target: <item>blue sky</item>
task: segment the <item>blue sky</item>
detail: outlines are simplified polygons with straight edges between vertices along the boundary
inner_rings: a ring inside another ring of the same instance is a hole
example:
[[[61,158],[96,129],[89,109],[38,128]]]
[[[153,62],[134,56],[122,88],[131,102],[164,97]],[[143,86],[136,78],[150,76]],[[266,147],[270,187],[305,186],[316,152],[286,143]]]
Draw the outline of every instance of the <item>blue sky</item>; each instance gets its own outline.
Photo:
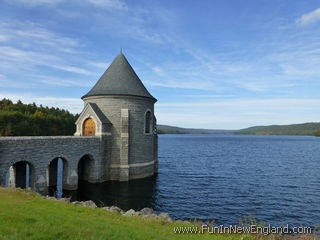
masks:
[[[91,88],[122,48],[125,55],[150,92],[157,98],[156,111],[158,123],[185,127],[227,129],[237,129],[257,125],[284,124],[320,121],[320,2],[316,0],[203,0],[199,1],[183,0],[146,1],[140,0],[0,0],[0,98],[4,97],[51,106],[65,108],[74,113],[79,113],[84,105],[80,98]]]

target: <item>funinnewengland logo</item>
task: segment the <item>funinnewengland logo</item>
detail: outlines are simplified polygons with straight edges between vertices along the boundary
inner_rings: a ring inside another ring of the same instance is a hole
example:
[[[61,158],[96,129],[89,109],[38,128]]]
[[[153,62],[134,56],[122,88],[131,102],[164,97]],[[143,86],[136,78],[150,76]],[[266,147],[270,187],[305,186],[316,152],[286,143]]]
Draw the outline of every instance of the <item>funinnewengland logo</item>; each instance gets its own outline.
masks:
[[[265,235],[272,234],[311,234],[313,231],[311,227],[302,227],[304,226],[296,227],[290,227],[287,225],[279,227],[275,227],[270,225],[266,226],[251,225],[247,226],[239,226],[235,225],[225,226],[222,225],[218,226],[211,226],[204,224],[200,226],[191,226],[185,227],[187,226],[174,227],[173,232],[179,234],[203,234],[207,233],[212,234],[261,234]]]

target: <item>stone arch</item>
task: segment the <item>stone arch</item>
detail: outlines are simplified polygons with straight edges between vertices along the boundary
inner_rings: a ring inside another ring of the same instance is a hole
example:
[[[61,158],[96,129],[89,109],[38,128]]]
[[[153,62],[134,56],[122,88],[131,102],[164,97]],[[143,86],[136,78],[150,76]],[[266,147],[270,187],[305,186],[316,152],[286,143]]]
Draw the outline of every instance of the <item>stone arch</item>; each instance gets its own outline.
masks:
[[[7,170],[7,177],[6,175],[7,181],[7,186],[26,189],[24,188],[33,188],[35,183],[35,169],[33,165],[28,161],[22,160],[23,161],[18,161],[13,163]]]
[[[152,134],[153,130],[153,118],[152,114],[153,115],[151,110],[149,109],[147,109],[144,115],[144,133],[147,134]]]
[[[97,124],[94,118],[90,116],[85,119],[84,120],[82,124],[82,136],[95,136],[97,132]]]
[[[92,155],[90,154],[85,154],[79,159],[78,164],[77,172],[78,174],[78,182],[82,180],[85,181],[89,181],[90,177],[93,172],[94,168],[94,159]]]
[[[63,192],[63,187],[67,182],[68,176],[68,172],[69,164],[66,158],[61,156],[60,157],[56,157],[52,159],[48,165],[47,170],[47,178],[48,194],[51,196],[61,197],[61,196]]]
[[[95,161],[92,155],[90,154],[85,154],[79,159],[78,163],[78,167],[77,171],[78,175],[78,180],[77,197],[80,199],[88,199],[88,194],[91,190],[90,185],[89,183],[92,178],[92,174],[94,174],[94,167]]]

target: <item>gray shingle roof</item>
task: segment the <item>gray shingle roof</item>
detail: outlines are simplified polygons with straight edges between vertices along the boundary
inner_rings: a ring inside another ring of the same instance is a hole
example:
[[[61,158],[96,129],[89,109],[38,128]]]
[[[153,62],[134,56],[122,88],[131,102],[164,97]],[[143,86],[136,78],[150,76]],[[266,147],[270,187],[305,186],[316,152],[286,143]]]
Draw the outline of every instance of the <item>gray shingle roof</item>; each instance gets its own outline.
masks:
[[[94,112],[95,112],[97,116],[103,124],[104,123],[110,123],[110,122],[100,109],[95,103],[88,102],[90,103],[88,103],[92,108]]]
[[[125,57],[121,52],[114,60],[108,68],[103,74],[98,81],[94,86],[87,94],[82,97],[82,99],[88,97],[92,96],[111,95],[119,95],[140,96],[150,98],[156,101],[156,99],[150,94],[141,81]]]
[[[97,104],[90,102],[88,104],[87,102],[84,108],[80,114],[77,120],[76,119],[76,123],[77,125],[82,118],[83,120],[83,116],[84,116],[88,113],[87,108],[91,107],[91,108],[93,112],[99,120],[101,123],[106,124],[111,124],[111,122],[109,120],[103,113],[97,105]]]

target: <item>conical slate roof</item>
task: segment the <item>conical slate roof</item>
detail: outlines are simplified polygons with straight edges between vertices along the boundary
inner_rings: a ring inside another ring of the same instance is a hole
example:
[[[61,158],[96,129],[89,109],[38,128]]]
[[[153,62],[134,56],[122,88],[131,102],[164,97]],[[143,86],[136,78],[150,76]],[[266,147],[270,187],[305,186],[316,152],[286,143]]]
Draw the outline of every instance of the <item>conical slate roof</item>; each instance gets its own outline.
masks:
[[[138,96],[150,98],[156,101],[156,99],[150,94],[141,81],[125,57],[121,52],[114,60],[98,81],[94,86],[87,94],[82,97],[82,99],[88,97],[92,96],[111,95],[123,95]]]

